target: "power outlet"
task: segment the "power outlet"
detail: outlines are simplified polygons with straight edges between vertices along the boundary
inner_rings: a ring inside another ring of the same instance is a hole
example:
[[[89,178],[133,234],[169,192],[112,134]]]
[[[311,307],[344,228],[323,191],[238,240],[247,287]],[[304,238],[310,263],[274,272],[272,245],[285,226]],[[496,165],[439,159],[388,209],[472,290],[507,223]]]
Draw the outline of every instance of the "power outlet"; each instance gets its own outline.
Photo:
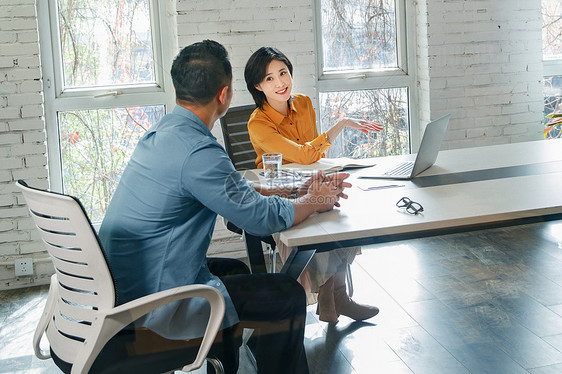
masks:
[[[15,260],[15,274],[17,277],[20,276],[29,276],[33,275],[33,259],[31,258],[19,258]]]

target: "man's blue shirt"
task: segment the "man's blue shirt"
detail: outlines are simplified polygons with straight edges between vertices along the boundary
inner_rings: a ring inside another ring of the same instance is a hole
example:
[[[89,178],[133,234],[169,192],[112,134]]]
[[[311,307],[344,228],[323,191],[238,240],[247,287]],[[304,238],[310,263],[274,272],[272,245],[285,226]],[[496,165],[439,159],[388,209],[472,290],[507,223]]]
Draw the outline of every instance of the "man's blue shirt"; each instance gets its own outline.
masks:
[[[225,296],[226,310],[223,327],[228,327],[239,321],[226,289],[218,277],[211,274],[206,266],[206,255],[218,214],[254,235],[265,236],[292,226],[295,213],[293,203],[277,196],[265,197],[259,194],[234,168],[226,152],[202,121],[188,109],[176,105],[173,111],[148,130],[139,142],[124,172],[104,218],[99,235],[115,279],[119,304],[159,291],[190,284],[206,284],[216,288]],[[168,338],[185,339],[202,336],[208,316],[208,305],[202,298],[172,303],[150,314],[139,323]]]

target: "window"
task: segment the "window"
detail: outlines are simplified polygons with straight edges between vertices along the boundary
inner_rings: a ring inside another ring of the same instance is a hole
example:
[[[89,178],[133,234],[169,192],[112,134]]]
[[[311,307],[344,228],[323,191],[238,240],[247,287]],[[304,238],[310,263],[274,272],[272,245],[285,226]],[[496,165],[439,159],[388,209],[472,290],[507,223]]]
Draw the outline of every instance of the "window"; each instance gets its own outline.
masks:
[[[173,103],[171,83],[167,73],[163,68],[163,61],[171,60],[162,48],[163,32],[160,27],[160,14],[167,14],[161,2],[150,0],[50,0],[39,2],[40,37],[52,43],[41,43],[41,48],[46,107],[47,137],[51,188],[80,198],[93,222],[101,221],[124,168],[138,140],[148,128],[165,114],[167,104]]]
[[[561,129],[562,125],[562,3],[558,0],[542,0],[542,15],[543,25],[542,29],[543,41],[543,53],[544,79],[543,83],[545,123],[545,138],[562,138],[562,133]]]
[[[413,69],[407,43],[409,30],[406,29],[406,0],[315,0],[316,16],[318,60],[319,122],[321,131],[325,131],[344,117],[367,119],[384,124],[382,132],[366,134],[346,128],[329,150],[329,157],[345,156],[358,158],[373,157],[409,153],[411,149],[410,116],[414,113],[412,97],[415,79],[412,75]]]

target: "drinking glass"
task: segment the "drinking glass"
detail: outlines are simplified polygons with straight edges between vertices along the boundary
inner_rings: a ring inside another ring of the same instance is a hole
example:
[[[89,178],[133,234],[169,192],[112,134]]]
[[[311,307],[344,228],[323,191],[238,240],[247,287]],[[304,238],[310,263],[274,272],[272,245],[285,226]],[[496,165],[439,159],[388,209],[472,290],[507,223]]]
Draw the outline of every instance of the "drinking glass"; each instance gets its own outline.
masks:
[[[270,183],[279,178],[281,174],[282,154],[280,153],[267,153],[262,155],[263,166],[264,170],[264,176],[266,181]]]

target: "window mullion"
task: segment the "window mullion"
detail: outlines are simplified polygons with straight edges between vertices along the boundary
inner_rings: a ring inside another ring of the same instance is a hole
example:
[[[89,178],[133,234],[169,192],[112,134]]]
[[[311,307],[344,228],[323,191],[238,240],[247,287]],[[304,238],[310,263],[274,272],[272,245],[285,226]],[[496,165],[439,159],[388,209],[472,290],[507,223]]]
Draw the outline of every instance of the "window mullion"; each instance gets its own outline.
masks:
[[[161,105],[167,105],[167,96],[163,93],[139,93],[137,94],[132,94],[112,96],[107,96],[95,98],[92,96],[86,96],[66,98],[59,98],[53,103],[54,107],[57,112],[62,111],[86,109],[97,109],[112,108],[134,106]]]
[[[155,80],[160,87],[164,88],[163,77],[164,77],[163,66],[163,57],[161,52],[162,41],[160,29],[161,27],[159,15],[160,10],[158,6],[158,1],[155,5],[155,0],[150,0],[149,3],[151,18],[152,43],[154,64],[154,68]]]
[[[322,33],[322,17],[321,0],[314,0],[312,1],[314,17],[313,15],[313,26],[315,34],[315,40],[316,62],[316,77],[321,78],[324,74],[323,50]],[[317,97],[320,89],[317,85]]]
[[[325,92],[345,90],[384,89],[382,88],[409,87],[412,83],[412,79],[410,76],[402,74],[390,74],[383,76],[370,76],[366,79],[358,78],[342,78],[322,79],[317,82],[319,92]]]
[[[407,49],[408,43],[406,23],[406,12],[404,0],[396,0],[396,11],[395,15],[396,17],[397,35],[396,39],[397,45],[397,49],[398,67],[408,74],[409,70],[408,60],[407,55]]]
[[[55,97],[59,97],[64,92],[64,77],[60,30],[60,19],[58,9],[58,0],[49,0],[49,26],[51,46],[51,50],[53,65],[52,64],[53,82],[53,90]]]

